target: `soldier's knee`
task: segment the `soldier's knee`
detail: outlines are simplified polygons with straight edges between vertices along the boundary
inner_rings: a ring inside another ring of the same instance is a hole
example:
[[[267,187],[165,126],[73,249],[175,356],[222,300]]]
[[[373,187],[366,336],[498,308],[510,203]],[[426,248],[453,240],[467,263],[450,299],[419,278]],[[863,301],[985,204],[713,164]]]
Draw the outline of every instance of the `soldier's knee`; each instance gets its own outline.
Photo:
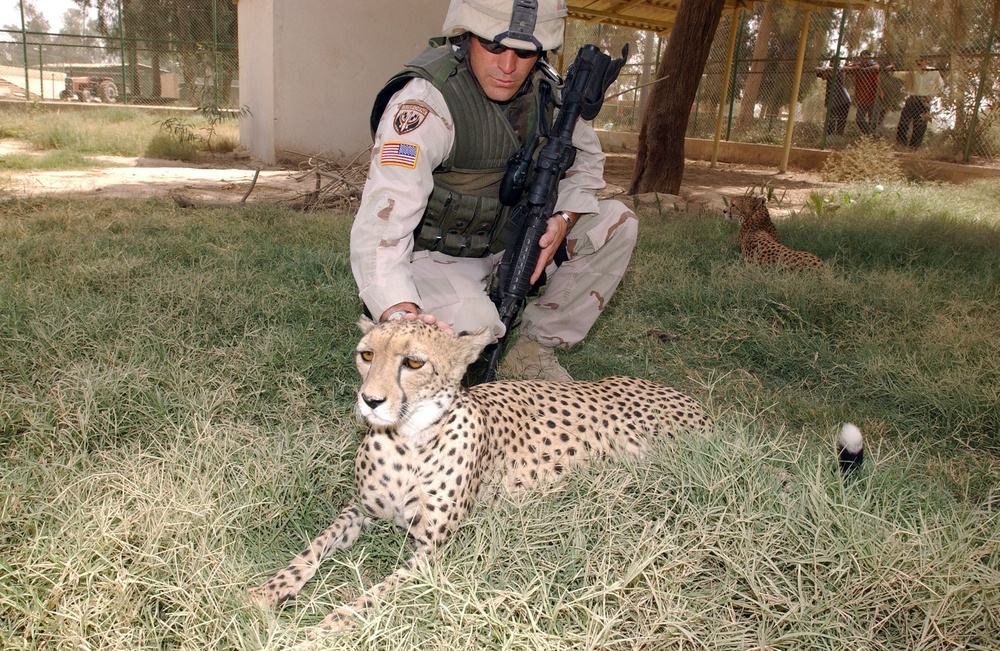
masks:
[[[618,205],[614,207],[617,218],[613,220],[611,228],[608,234],[608,241],[614,240],[618,244],[632,248],[637,241],[638,235],[638,218],[634,212],[626,207],[622,202],[614,201]]]

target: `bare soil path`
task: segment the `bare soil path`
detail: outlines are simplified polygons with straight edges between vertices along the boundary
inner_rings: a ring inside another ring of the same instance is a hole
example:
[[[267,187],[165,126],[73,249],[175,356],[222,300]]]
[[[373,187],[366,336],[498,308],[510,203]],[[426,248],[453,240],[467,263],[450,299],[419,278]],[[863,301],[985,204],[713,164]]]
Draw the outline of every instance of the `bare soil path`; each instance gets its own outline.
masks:
[[[261,170],[248,202],[280,201],[295,202],[315,188],[315,176],[295,165],[264,166],[247,155],[234,154],[220,157],[198,165],[142,158],[99,157],[102,166],[75,170],[15,172],[0,172],[0,190],[16,197],[56,196],[141,198],[182,194],[191,200],[205,202],[238,202],[250,186],[257,168]],[[824,183],[818,173],[795,171],[780,174],[773,168],[721,163],[712,169],[706,161],[687,160],[679,197],[664,195],[659,199],[668,205],[673,200],[700,204],[715,210],[722,210],[724,196],[739,195],[754,187],[759,194],[764,186],[773,188],[776,196],[783,199],[777,212],[802,209],[812,191],[830,191],[836,184]],[[603,196],[626,196],[634,164],[634,155],[614,153],[607,156],[605,175],[608,187]],[[22,143],[10,139],[0,141],[0,155],[26,151]]]
[[[685,201],[702,205],[715,210],[723,210],[723,197],[742,195],[752,188],[760,195],[763,187],[770,187],[781,201],[777,208],[771,208],[772,215],[779,215],[803,208],[812,192],[828,192],[838,187],[835,183],[824,182],[819,173],[791,170],[780,174],[775,168],[729,163],[718,163],[713,169],[707,161],[689,159],[685,163],[684,175],[678,197]],[[632,154],[608,154],[605,165],[605,178],[609,186],[618,186],[622,194],[627,194],[636,157]]]

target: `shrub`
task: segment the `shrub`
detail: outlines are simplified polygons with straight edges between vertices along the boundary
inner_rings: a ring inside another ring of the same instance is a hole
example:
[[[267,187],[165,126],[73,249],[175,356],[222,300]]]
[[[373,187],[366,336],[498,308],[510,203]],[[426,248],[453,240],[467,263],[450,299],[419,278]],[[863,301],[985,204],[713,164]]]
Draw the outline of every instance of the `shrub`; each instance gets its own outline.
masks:
[[[188,162],[197,162],[200,156],[198,143],[193,140],[180,138],[161,132],[152,138],[145,152],[146,157],[169,160],[178,160]]]
[[[822,170],[824,180],[832,182],[876,182],[883,183],[905,180],[905,175],[890,144],[886,140],[863,138],[830,155]]]

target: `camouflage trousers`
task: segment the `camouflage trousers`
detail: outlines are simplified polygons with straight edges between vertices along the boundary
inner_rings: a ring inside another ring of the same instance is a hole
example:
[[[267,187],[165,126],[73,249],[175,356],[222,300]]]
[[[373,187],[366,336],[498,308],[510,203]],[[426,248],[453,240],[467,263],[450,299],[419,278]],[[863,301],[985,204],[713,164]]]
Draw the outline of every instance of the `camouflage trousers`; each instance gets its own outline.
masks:
[[[584,338],[606,306],[625,273],[637,239],[638,223],[636,215],[618,200],[599,201],[599,212],[582,215],[566,239],[568,259],[560,265],[550,264],[546,271],[548,281],[541,295],[527,304],[522,315],[521,332],[523,336],[552,348],[568,348]],[[489,325],[497,338],[503,337],[505,329],[496,308],[488,294],[491,281],[501,258],[500,254],[484,258],[459,258],[421,250],[411,255],[411,271],[420,296],[421,309],[452,325],[457,332],[470,331]]]

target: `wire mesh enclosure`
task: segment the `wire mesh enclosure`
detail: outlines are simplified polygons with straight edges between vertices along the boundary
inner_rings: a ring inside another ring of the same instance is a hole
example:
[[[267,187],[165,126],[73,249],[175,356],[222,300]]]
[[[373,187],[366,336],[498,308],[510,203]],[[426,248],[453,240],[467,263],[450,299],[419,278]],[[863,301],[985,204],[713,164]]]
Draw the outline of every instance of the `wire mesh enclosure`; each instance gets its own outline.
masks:
[[[898,0],[886,8],[804,9],[802,3],[758,2],[722,16],[688,123],[688,137],[712,139],[718,126],[722,140],[781,145],[787,132],[799,47],[804,46],[803,70],[794,108],[793,146],[824,149],[841,148],[864,137],[879,137],[936,159],[993,164],[1000,155],[1000,125],[995,118],[1000,95],[998,16],[1000,0]],[[632,45],[632,54],[595,125],[611,129],[638,130],[648,86],[654,82],[667,35],[570,20],[567,32],[567,52],[574,52],[579,43],[594,42],[616,53],[626,41]]]
[[[847,9],[807,9],[805,3],[757,2],[722,16],[688,123],[688,137],[712,138],[751,143],[782,144],[792,119],[793,147],[839,149],[864,137],[880,137],[935,159],[992,164],[1000,157],[1000,128],[996,109],[1000,101],[999,0],[900,0],[873,8],[862,3]],[[237,10],[233,0],[62,0],[68,8],[58,17],[40,9],[55,4],[41,0],[10,0],[16,10],[0,31],[0,99],[121,102],[231,108],[238,104]],[[570,19],[560,65],[565,66],[582,43],[594,43],[616,55],[627,42],[631,54],[594,124],[607,129],[637,131],[668,35]],[[800,46],[804,48],[803,71],[793,107],[792,99]]]
[[[219,108],[234,107],[238,102],[237,10],[233,0],[75,0],[59,3],[43,0],[8,0],[14,4],[14,13],[4,12],[15,20],[4,22],[0,34],[0,96],[28,101],[48,100],[165,105],[169,104]],[[56,4],[62,6],[62,12],[53,16]]]

